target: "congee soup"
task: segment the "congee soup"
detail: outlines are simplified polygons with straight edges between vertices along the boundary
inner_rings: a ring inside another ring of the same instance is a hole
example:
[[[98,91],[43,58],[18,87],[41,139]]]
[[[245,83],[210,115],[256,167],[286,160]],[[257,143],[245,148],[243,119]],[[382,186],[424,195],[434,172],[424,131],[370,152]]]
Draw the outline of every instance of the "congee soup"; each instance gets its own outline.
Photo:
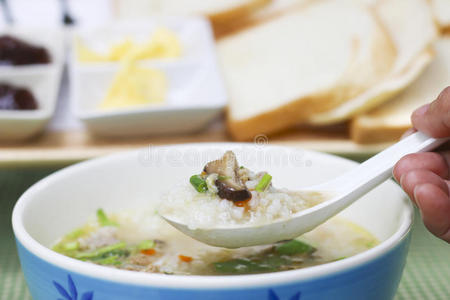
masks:
[[[166,222],[160,215],[168,216],[183,221],[191,227],[231,226],[235,224],[258,224],[290,217],[294,213],[313,206],[327,199],[324,193],[301,193],[273,187],[271,182],[272,176],[266,172],[256,173],[239,165],[233,152],[227,151],[221,159],[207,163],[202,172],[191,176],[185,183],[173,188],[162,197],[160,203],[154,203],[145,210],[106,214],[104,210],[98,208],[97,215],[84,225],[58,240],[53,247],[55,251],[76,259],[96,264],[122,269],[143,272],[188,275],[232,275],[274,272],[303,268],[326,263],[346,258],[367,250],[378,243],[377,239],[364,229],[346,220],[336,217],[296,239],[278,242],[274,244],[230,249],[215,247],[204,244],[181,233]]]
[[[275,188],[272,184],[272,176],[266,172],[254,172],[244,166],[239,166],[235,154],[231,151],[227,151],[222,158],[206,164],[201,173],[192,175],[185,183],[175,186],[167,193],[163,197],[159,211],[162,216],[186,225],[191,229],[202,228],[224,227],[235,225],[260,225],[289,218],[294,214],[300,211],[311,207],[329,198],[328,192],[306,192],[292,191],[282,188]]]
[[[95,264],[121,269],[143,272],[186,275],[234,275],[273,272],[303,268],[326,263],[346,258],[367,250],[378,243],[377,239],[364,229],[346,220],[336,217],[294,240],[284,241],[275,244],[234,249],[219,248],[204,244],[181,233],[169,225],[155,211],[153,207],[143,211],[125,212],[107,215],[101,208],[97,212],[97,216],[81,227],[61,238],[53,247],[55,251],[73,258]]]

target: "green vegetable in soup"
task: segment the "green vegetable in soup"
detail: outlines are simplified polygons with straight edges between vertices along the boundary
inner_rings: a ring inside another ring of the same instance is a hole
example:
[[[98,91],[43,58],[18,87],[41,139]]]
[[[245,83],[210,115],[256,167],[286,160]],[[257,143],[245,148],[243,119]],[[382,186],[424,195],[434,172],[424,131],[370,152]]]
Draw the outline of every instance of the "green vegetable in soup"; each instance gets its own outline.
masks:
[[[63,250],[69,251],[74,250],[78,250],[79,246],[79,243],[76,241],[72,241],[74,242],[69,242],[62,244],[62,247],[65,249]]]
[[[95,227],[88,225],[82,227],[71,232],[61,239],[62,240],[51,248],[55,251],[71,257],[79,250],[79,246],[78,239],[87,236],[95,230]]]
[[[228,274],[241,274],[252,273],[271,272],[276,270],[268,265],[259,264],[250,260],[246,259],[234,259],[229,261],[221,262],[217,262],[213,264],[217,272]]]
[[[88,234],[92,230],[87,230],[84,226],[83,228],[77,229],[70,233],[66,235],[66,238],[69,239],[76,239]]]
[[[276,246],[276,251],[278,254],[285,255],[304,254],[308,254],[314,252],[316,249],[308,244],[305,243],[294,239],[285,243]]]
[[[99,248],[91,252],[80,252],[75,254],[74,258],[81,259],[90,259],[90,260],[103,257],[113,253],[117,250],[121,250],[126,248],[126,243],[124,242],[120,242],[115,244]]]
[[[244,274],[253,273],[274,272],[292,265],[292,260],[288,257],[281,256],[274,254],[269,254],[269,255],[260,257],[256,257],[244,259],[235,259],[223,262],[217,262],[213,264],[216,271],[220,273],[229,274]]]
[[[94,261],[97,263],[103,265],[121,265],[122,263],[122,262],[119,255],[111,255],[113,256],[108,256],[108,257],[96,260]]]
[[[337,261],[342,260],[348,258],[345,256],[341,257],[340,257],[332,261]]]
[[[111,266],[118,266],[122,264],[121,257],[118,255],[112,255],[105,258],[95,260],[95,264],[96,263],[100,265]]]
[[[272,176],[266,173],[263,176],[254,189],[258,192],[264,192],[269,185],[272,179]]]
[[[142,241],[142,242],[138,244],[138,250],[142,250],[154,248],[155,246],[155,242],[152,240],[146,240]]]
[[[205,193],[208,189],[206,181],[199,175],[194,175],[190,177],[190,182],[195,189],[200,193]]]
[[[304,256],[312,254],[317,249],[305,243],[296,240],[292,240],[273,247],[255,256],[242,259],[234,259],[222,262],[217,262],[213,264],[216,272],[224,274],[242,274],[255,273],[272,272],[297,268],[302,264]]]
[[[104,209],[98,209],[97,212],[97,217],[98,223],[102,226],[117,226],[119,225],[115,222],[109,219],[103,210]]]

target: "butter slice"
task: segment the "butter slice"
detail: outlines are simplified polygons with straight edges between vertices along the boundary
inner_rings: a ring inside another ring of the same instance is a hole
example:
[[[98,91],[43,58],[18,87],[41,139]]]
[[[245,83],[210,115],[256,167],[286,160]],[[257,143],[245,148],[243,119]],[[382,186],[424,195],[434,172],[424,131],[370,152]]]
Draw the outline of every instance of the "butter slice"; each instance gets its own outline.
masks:
[[[161,71],[148,68],[143,68],[134,63],[128,63],[123,65],[115,76],[111,85],[107,92],[106,96],[100,105],[100,108],[106,109],[132,107],[151,104],[156,105],[164,103],[167,89],[167,82],[165,74]]]
[[[76,40],[77,59],[81,62],[113,62],[135,60],[139,60],[159,58],[173,58],[181,56],[182,52],[182,47],[175,33],[168,29],[164,28],[158,28],[147,42],[143,43],[138,43],[129,38],[125,39],[121,42],[112,46],[107,53],[99,53],[85,45],[80,39]]]

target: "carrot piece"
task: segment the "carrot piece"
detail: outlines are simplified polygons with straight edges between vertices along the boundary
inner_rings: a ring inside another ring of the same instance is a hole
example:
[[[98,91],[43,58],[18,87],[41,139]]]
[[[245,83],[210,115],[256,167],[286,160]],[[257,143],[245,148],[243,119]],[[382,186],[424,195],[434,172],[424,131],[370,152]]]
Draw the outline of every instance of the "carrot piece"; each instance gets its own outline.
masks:
[[[190,262],[194,259],[193,258],[189,256],[179,255],[179,259],[184,262]]]
[[[246,211],[249,210],[249,204],[250,198],[242,201],[235,201],[234,204],[235,206],[240,207],[244,207]]]
[[[149,255],[154,255],[156,252],[156,250],[151,248],[149,249],[144,249],[140,251],[142,254]]]

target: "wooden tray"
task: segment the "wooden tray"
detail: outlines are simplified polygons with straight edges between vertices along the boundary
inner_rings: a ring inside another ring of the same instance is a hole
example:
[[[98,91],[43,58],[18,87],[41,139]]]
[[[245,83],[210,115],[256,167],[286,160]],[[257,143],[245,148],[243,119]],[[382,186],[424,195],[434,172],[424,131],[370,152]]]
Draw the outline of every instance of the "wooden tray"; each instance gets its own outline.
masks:
[[[4,145],[0,145],[0,166],[22,166],[65,165],[92,158],[121,151],[155,145],[183,143],[212,142],[222,142],[231,141],[225,130],[223,120],[219,120],[204,131],[190,135],[159,136],[135,139],[108,139],[96,137],[81,129],[69,130],[49,130],[42,135],[25,143]],[[254,142],[261,144],[267,143],[290,146],[326,152],[357,159],[364,159],[385,148],[388,144],[358,145],[350,141],[345,128],[339,128],[335,130],[320,130],[305,128],[301,129],[294,129],[283,134],[271,137],[259,136]]]

